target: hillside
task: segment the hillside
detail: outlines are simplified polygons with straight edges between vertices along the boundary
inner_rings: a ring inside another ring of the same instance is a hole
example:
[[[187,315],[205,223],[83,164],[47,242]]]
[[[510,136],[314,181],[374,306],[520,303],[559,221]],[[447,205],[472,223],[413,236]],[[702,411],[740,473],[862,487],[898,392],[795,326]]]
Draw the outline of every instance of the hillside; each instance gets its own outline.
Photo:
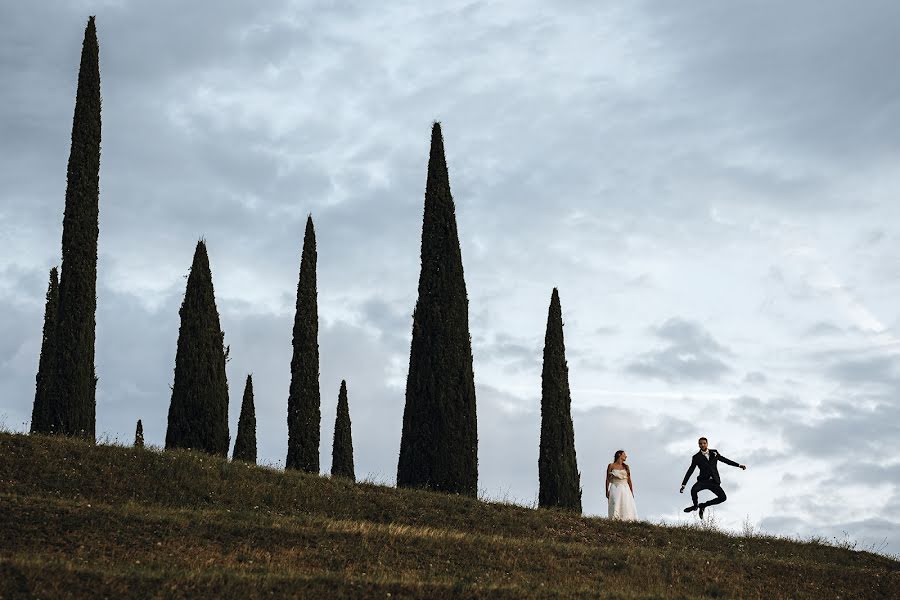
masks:
[[[620,523],[425,492],[343,481],[240,464],[188,452],[164,452],[112,446],[93,446],[82,441],[0,433],[0,598],[95,597],[227,598],[304,596],[322,598],[548,597],[633,598],[667,597],[900,598],[900,563],[879,555],[767,537],[741,538],[694,528]]]

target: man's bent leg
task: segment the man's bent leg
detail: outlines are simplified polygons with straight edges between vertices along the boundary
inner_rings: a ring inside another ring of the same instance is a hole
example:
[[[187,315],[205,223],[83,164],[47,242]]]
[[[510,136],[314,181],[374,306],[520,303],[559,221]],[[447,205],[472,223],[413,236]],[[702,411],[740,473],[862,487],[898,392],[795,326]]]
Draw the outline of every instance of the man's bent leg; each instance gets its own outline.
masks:
[[[703,489],[707,489],[707,482],[701,481],[697,481],[692,487],[690,492],[693,504],[694,507],[698,506],[698,495],[699,491]]]
[[[703,503],[707,507],[725,502],[727,498],[726,494],[722,487],[718,484],[712,483],[710,481],[710,485],[706,486],[705,489],[708,489],[713,492],[716,496],[716,498]]]

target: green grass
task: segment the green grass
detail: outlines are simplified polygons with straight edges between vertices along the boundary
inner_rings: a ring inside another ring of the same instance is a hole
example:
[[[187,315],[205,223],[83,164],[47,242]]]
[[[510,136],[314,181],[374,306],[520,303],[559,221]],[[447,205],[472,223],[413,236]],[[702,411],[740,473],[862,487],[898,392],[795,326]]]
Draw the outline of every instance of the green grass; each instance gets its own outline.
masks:
[[[426,492],[338,480],[235,463],[195,453],[91,445],[78,440],[0,433],[0,597],[103,597],[218,598],[277,597],[358,598],[523,597],[694,598],[893,598],[900,597],[900,563],[884,556],[821,544],[761,536],[739,537],[695,527],[665,527],[643,523],[624,523]]]

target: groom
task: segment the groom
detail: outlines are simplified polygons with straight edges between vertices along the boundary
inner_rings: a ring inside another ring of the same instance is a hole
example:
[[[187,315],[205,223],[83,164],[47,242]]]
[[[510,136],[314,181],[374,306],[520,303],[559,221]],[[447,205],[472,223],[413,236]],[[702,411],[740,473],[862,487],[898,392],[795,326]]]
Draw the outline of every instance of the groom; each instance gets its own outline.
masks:
[[[745,470],[746,466],[735,462],[720,455],[716,449],[708,449],[708,439],[702,436],[698,442],[700,451],[693,456],[691,464],[685,475],[679,493],[683,493],[686,485],[695,468],[699,469],[697,480],[691,489],[692,505],[684,509],[684,512],[691,512],[699,508],[699,515],[702,520],[706,507],[724,502],[728,498],[721,486],[721,479],[718,472],[717,464],[720,460],[724,463]],[[698,492],[705,489],[712,491],[717,497],[712,500],[698,504]]]

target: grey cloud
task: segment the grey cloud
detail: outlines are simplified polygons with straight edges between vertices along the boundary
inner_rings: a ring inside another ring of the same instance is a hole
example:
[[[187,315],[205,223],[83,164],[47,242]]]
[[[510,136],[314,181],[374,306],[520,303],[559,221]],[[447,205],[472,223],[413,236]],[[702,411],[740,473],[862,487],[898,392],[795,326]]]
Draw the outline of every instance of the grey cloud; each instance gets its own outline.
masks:
[[[677,318],[672,318],[653,330],[655,335],[668,343],[667,347],[642,354],[635,358],[626,366],[626,371],[637,376],[660,379],[668,382],[685,381],[716,381],[732,371],[731,367],[720,358],[733,355],[730,351],[719,343],[697,323]]]
[[[381,336],[390,340],[393,348],[398,351],[407,350],[411,333],[412,323],[412,308],[403,309],[378,297],[371,297],[360,304],[361,311],[364,324],[373,327]]]
[[[763,385],[768,382],[768,377],[763,373],[756,371],[746,373],[744,380],[747,384],[758,385]]]
[[[654,378],[669,382],[688,381],[717,381],[724,375],[731,371],[730,367],[719,359],[708,355],[685,352],[676,347],[670,347],[665,349],[641,355],[628,365],[626,369],[631,374],[643,377]]]
[[[750,396],[741,396],[733,400],[730,404],[729,418],[761,428],[776,431],[782,430],[789,432],[795,423],[801,423],[808,419],[811,411],[810,406],[794,396],[776,396],[766,400]]]
[[[883,1],[865,11],[847,12],[840,3],[798,2],[786,7],[771,1],[742,6],[735,10],[711,3],[700,3],[687,8],[665,12],[654,11],[653,23],[663,48],[680,52],[679,75],[686,79],[688,88],[705,89],[707,101],[695,107],[697,117],[703,112],[723,126],[754,122],[745,144],[780,144],[800,153],[817,155],[842,165],[864,161],[874,153],[896,150],[896,144],[877,135],[881,129],[900,122],[900,111],[887,107],[899,92],[887,57],[896,51],[896,39],[891,33],[891,23],[897,19],[897,5]],[[814,20],[801,29],[795,25],[814,14]]]
[[[543,356],[543,342],[533,339],[515,337],[505,332],[498,332],[489,340],[485,340],[473,347],[479,361],[495,361],[503,364],[505,371],[512,374],[524,371],[539,372],[542,366]]]
[[[900,523],[882,518],[873,518],[841,522],[831,524],[788,516],[771,516],[763,519],[758,526],[763,532],[802,539],[820,541],[824,543],[896,556],[900,547]]]
[[[854,386],[870,384],[900,385],[900,357],[872,354],[862,356],[841,352],[836,354],[831,354],[832,358],[826,366],[826,373],[835,380],[847,386]]]
[[[891,457],[881,458],[874,456],[860,461],[854,460],[846,461],[833,471],[833,475],[822,483],[827,486],[843,485],[850,481],[873,486],[890,484],[896,491],[900,485],[900,463],[885,462]],[[900,515],[900,506],[896,506],[898,510],[895,514]]]
[[[791,445],[797,450],[816,456],[846,456],[863,454],[866,458],[861,461],[897,458],[898,454],[893,440],[900,439],[900,410],[894,402],[879,404],[873,407],[848,402],[835,408],[837,413],[820,421],[812,420],[785,424],[785,431],[789,436]]]
[[[609,368],[605,360],[596,357],[592,358],[581,358],[576,361],[577,368],[591,370],[597,372],[607,371]]]
[[[806,337],[824,337],[840,335],[844,333],[843,329],[835,325],[835,324],[823,321],[819,321],[811,325],[804,331],[803,335]]]
[[[656,335],[662,339],[686,349],[718,353],[728,355],[732,354],[714,339],[700,324],[675,317],[670,319],[655,329]]]
[[[611,336],[616,335],[620,332],[620,328],[616,326],[602,326],[594,329],[594,334],[600,336]]]

